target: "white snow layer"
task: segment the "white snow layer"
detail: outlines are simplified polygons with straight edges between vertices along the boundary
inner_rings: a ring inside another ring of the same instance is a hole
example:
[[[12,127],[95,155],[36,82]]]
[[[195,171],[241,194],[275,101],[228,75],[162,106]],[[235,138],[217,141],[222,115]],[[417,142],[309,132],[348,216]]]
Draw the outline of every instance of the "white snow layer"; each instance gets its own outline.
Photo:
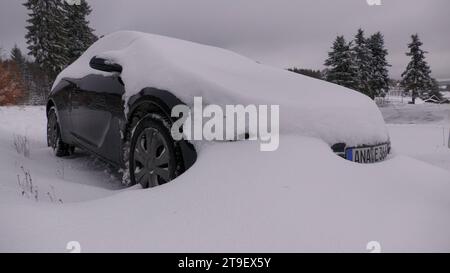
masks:
[[[109,74],[89,68],[89,60],[95,56],[106,58],[123,66],[122,78],[125,84],[126,91],[124,101],[148,86],[170,91],[188,105],[192,107],[194,96],[202,96],[204,104],[233,105],[239,104],[280,105],[280,133],[314,137],[318,137],[330,145],[343,142],[349,145],[375,144],[387,141],[389,137],[381,113],[371,99],[355,91],[329,83],[258,63],[254,61],[227,50],[162,36],[129,31],[121,31],[109,35],[101,39],[87,50],[82,57],[63,71],[58,77],[54,86],[63,78],[80,78],[89,74],[98,74],[107,75]]]
[[[367,242],[378,241],[383,252],[450,252],[450,172],[403,155],[403,151],[414,151],[415,147],[443,146],[442,141],[434,132],[418,134],[432,128],[429,124],[419,130],[419,125],[391,125],[397,131],[392,135],[394,154],[385,162],[367,165],[355,164],[336,156],[324,142],[312,138],[296,136],[282,136],[280,150],[269,153],[258,152],[257,142],[214,143],[205,147],[192,169],[172,182],[160,187],[144,190],[138,187],[122,190],[114,188],[110,176],[79,151],[73,157],[56,159],[46,146],[45,107],[0,107],[0,251],[51,252],[66,252],[67,242],[79,241],[82,252],[186,252],[330,252],[367,252]],[[30,170],[34,185],[39,188],[39,202],[22,197],[17,181],[17,174],[21,175],[20,165]],[[30,145],[30,157],[19,155],[13,147],[13,134],[27,135]],[[437,155],[450,164],[450,150],[443,147]],[[63,200],[63,204],[50,202],[48,194],[54,186],[53,196]],[[427,154],[434,150],[427,148]]]

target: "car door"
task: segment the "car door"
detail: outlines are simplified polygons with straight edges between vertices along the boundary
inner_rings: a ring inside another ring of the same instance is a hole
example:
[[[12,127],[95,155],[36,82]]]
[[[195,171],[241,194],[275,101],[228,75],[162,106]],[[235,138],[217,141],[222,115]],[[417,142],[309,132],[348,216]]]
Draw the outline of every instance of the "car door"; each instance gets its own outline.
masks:
[[[71,108],[72,133],[78,145],[106,159],[115,163],[120,163],[120,149],[121,142],[119,122],[124,116],[122,96],[124,92],[124,87],[120,79],[117,75],[106,76],[98,75],[90,75],[76,81],[76,86],[73,90],[71,96],[72,103]]]

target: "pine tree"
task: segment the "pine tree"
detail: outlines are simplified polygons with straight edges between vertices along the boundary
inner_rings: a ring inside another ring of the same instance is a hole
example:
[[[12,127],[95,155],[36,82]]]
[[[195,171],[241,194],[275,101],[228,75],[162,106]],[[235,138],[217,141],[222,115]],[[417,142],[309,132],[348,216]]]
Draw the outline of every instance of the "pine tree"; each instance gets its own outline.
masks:
[[[332,47],[332,51],[328,53],[328,59],[324,62],[328,69],[326,77],[327,81],[349,88],[354,89],[358,89],[357,82],[357,70],[354,63],[354,55],[351,49],[351,43],[347,43],[343,36],[338,36],[334,42]]]
[[[388,63],[386,58],[389,52],[385,48],[383,35],[379,31],[369,38],[368,42],[368,46],[370,50],[371,54],[371,64],[372,74],[370,78],[371,97],[384,96],[389,90],[389,73],[388,68],[391,65]]]
[[[59,0],[29,0],[23,5],[30,10],[28,21],[29,25],[26,27],[28,31],[25,37],[28,44],[29,54],[35,58],[35,62],[42,68],[50,81],[54,80],[59,72],[68,64],[67,50],[68,40],[68,34],[65,28],[65,13],[63,9],[63,3]]]
[[[11,51],[10,56],[11,60],[17,64],[17,65],[22,66],[25,64],[26,60],[26,59],[22,53],[22,52],[19,47],[15,44]]]
[[[320,70],[306,69],[299,68],[295,67],[291,68],[289,68],[288,71],[289,71],[306,76],[314,78],[319,79],[321,80],[323,77],[322,73]]]
[[[27,62],[27,73],[26,75],[28,79],[26,83],[29,83],[29,103],[33,105],[41,105],[46,103],[47,91],[50,87],[48,82],[47,77],[44,72],[39,66],[39,65],[34,62]]]
[[[426,95],[425,99],[433,97],[438,98],[436,99],[441,100],[443,99],[443,95],[442,95],[438,81],[436,79],[432,78],[431,83],[429,90]]]
[[[12,62],[16,67],[17,68],[18,78],[20,81],[23,88],[23,98],[25,102],[29,102],[30,92],[31,79],[28,68],[28,63],[25,56],[22,53],[21,49],[16,45],[15,44],[10,53],[10,58]]]
[[[428,53],[420,48],[423,44],[420,40],[418,34],[411,35],[412,41],[408,46],[409,50],[406,55],[412,58],[406,69],[402,75],[402,80],[401,84],[403,88],[407,91],[412,93],[412,103],[415,104],[416,97],[421,95],[425,92],[433,89],[433,79],[431,76],[431,70],[425,59],[425,54]]]
[[[81,0],[80,5],[71,5],[64,1],[64,10],[66,15],[65,20],[65,27],[68,32],[68,38],[69,42],[68,47],[68,55],[69,63],[71,63],[80,57],[97,39],[92,28],[91,29],[88,22],[87,17],[92,11],[89,5],[85,0]]]
[[[357,68],[357,90],[366,95],[374,99],[376,95],[371,88],[370,82],[373,74],[372,63],[372,54],[368,44],[368,40],[365,38],[363,29],[359,29],[357,35],[355,36],[353,49],[355,58],[355,65]]]

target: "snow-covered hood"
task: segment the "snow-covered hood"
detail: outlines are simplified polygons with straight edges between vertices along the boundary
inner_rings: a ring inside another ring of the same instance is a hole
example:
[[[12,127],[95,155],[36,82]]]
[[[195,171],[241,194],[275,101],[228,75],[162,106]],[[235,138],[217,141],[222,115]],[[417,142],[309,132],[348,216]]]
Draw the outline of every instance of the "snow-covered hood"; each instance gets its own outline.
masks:
[[[126,86],[125,101],[148,86],[170,91],[188,105],[192,105],[195,96],[202,96],[204,104],[214,104],[223,105],[234,104],[280,105],[280,133],[310,136],[320,138],[330,145],[338,143],[345,143],[352,146],[366,144],[375,144],[388,141],[389,137],[383,118],[378,108],[370,98],[355,91],[333,84],[262,64],[227,50],[162,36],[130,31],[119,31],[104,37],[89,48],[78,60],[68,67],[58,76],[54,86],[63,78],[79,78],[91,74],[110,74],[89,68],[89,60],[95,56],[106,58],[123,65],[122,79]]]

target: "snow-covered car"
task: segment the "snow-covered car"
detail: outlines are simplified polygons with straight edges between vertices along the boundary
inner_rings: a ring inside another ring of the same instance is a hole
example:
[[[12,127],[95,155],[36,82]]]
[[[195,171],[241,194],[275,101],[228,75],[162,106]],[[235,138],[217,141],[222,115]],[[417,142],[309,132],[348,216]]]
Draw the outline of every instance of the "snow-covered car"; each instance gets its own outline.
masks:
[[[224,49],[161,36],[129,31],[120,31],[102,38],[93,45],[76,61],[59,74],[53,86],[47,105],[48,127],[48,145],[53,148],[57,156],[71,155],[75,146],[84,149],[123,169],[125,181],[150,187],[166,183],[178,176],[194,164],[197,154],[194,146],[188,141],[174,141],[170,132],[170,125],[175,121],[171,116],[171,109],[177,105],[183,104],[192,107],[194,103],[194,97],[202,97],[205,104],[230,105],[280,105],[280,134],[293,134],[318,138],[327,143],[335,153],[351,161],[362,163],[370,163],[384,160],[390,151],[389,135],[380,111],[370,98],[355,91],[336,85],[265,65]]]

